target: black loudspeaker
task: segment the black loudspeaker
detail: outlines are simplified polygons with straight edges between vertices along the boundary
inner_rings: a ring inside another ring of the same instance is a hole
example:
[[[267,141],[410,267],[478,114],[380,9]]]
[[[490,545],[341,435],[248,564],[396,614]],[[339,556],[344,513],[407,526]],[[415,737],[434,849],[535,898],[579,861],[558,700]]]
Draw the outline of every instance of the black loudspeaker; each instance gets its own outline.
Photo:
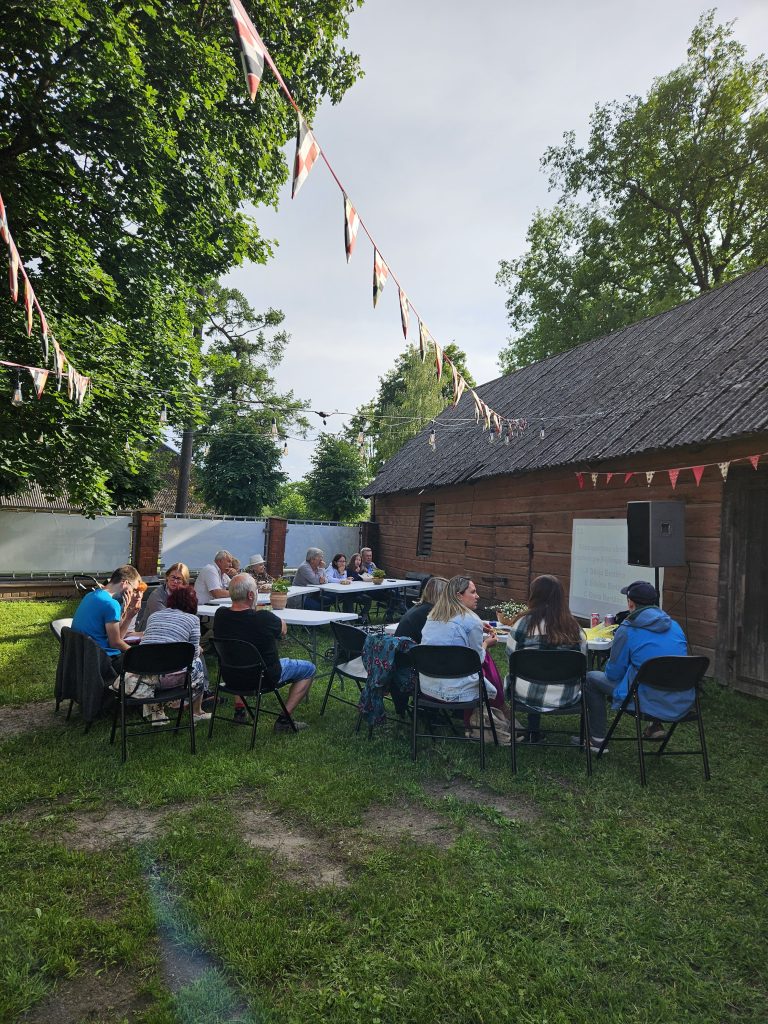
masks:
[[[677,501],[636,501],[627,503],[628,549],[627,564],[647,567],[685,565],[685,503]]]

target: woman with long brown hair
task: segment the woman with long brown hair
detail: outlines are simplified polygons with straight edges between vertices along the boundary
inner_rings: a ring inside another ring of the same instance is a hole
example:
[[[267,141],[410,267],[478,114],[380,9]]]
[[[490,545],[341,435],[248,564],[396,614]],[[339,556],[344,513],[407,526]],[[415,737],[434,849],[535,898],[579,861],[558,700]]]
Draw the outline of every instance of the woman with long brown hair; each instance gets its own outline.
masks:
[[[555,575],[541,575],[532,581],[528,601],[528,608],[515,619],[506,644],[510,657],[517,649],[568,650],[587,652],[586,636],[570,611],[561,581]],[[516,677],[515,682],[515,696],[544,711],[551,710],[572,702],[578,694],[580,683],[578,679],[544,685]],[[532,741],[539,739],[540,714],[529,713],[527,725],[528,739]]]

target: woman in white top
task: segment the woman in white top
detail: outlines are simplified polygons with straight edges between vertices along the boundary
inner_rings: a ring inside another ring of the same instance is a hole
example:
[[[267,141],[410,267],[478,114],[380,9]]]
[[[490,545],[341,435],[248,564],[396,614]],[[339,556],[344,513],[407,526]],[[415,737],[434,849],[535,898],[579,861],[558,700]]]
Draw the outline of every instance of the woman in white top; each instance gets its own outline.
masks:
[[[481,620],[475,613],[479,598],[474,582],[466,576],[456,576],[451,579],[436,601],[423,628],[421,641],[422,645],[463,646],[475,650],[482,661],[488,648],[496,643],[495,633],[486,630]],[[443,680],[421,674],[420,679],[421,690],[428,696],[448,702],[473,700],[478,696],[477,676]],[[499,695],[495,687],[486,678],[485,683],[488,694],[494,704],[500,699],[503,707],[503,695]]]
[[[346,556],[343,554],[337,554],[332,558],[331,566],[325,569],[326,582],[331,583],[336,583],[341,582],[347,579],[346,562]]]

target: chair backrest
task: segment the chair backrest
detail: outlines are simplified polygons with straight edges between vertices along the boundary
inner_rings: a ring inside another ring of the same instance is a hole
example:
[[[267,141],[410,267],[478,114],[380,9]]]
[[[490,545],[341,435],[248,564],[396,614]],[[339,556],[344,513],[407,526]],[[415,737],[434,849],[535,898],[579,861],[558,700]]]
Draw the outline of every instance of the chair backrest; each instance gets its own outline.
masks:
[[[176,642],[172,643],[144,644],[133,647],[124,653],[122,664],[125,671],[141,675],[160,675],[190,668],[195,656],[195,644],[188,642]]]
[[[587,658],[581,651],[528,649],[522,648],[514,652],[510,658],[510,675],[516,678],[545,683],[555,683],[569,681],[583,678],[587,668]]]
[[[75,574],[73,577],[73,582],[76,590],[82,593],[86,593],[102,588],[100,583],[94,576],[87,574]]]
[[[70,616],[70,618],[61,618],[54,620],[50,623],[50,628],[59,643],[61,643],[61,632],[64,627],[70,628],[73,620]]]
[[[702,656],[664,656],[650,659],[641,666],[634,681],[638,685],[643,684],[660,690],[673,691],[682,691],[694,688],[700,688],[702,681],[709,666],[709,658]]]
[[[475,650],[462,646],[418,645],[409,652],[411,663],[418,673],[441,679],[461,678],[482,672],[480,656]]]
[[[244,691],[256,691],[264,675],[266,668],[262,655],[256,646],[249,642],[232,638],[218,638],[214,636],[212,641],[219,664],[222,683],[230,689]]]
[[[331,622],[331,628],[337,647],[337,653],[344,661],[353,659],[361,656],[368,634],[362,629],[339,622]]]

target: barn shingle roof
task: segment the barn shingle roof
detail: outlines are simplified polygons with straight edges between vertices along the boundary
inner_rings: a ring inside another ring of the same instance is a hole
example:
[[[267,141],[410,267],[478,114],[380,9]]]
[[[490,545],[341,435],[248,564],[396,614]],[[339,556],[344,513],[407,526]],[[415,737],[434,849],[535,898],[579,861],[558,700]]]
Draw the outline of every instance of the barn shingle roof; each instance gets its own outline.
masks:
[[[474,405],[471,395],[465,393],[456,409],[449,407],[436,420],[436,452],[427,446],[429,427],[410,441],[386,464],[364,492],[373,495],[453,485],[497,476],[572,465],[584,467],[596,461],[741,437],[768,431],[768,270],[767,266],[669,310],[492,381],[475,389],[479,396],[503,417],[528,419],[528,430],[509,444],[488,444],[488,434],[474,425]]]

